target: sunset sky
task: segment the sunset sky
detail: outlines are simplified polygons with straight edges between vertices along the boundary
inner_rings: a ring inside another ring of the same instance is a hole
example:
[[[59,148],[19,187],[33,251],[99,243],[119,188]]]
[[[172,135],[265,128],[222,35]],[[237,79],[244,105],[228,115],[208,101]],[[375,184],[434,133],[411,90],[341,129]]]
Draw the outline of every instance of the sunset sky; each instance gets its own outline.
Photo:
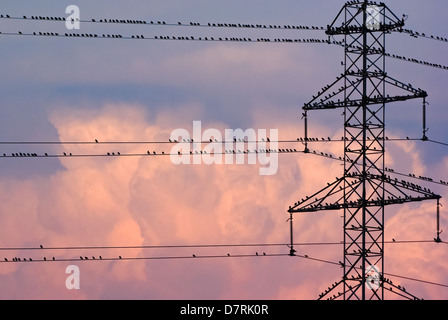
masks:
[[[166,156],[98,157],[0,157],[0,299],[316,299],[320,293],[343,276],[341,267],[318,260],[287,256],[288,246],[219,247],[205,248],[193,247],[199,245],[282,244],[290,242],[288,207],[344,175],[340,161],[300,153],[279,155],[276,175],[259,175],[262,164],[175,165]],[[81,23],[81,30],[67,31],[64,22],[0,19],[0,88],[0,138],[1,142],[126,142],[151,141],[168,142],[173,129],[192,131],[193,121],[201,121],[202,130],[215,129],[224,134],[226,129],[278,130],[279,140],[295,140],[303,135],[302,106],[324,86],[333,82],[342,72],[342,47],[319,44],[104,39],[25,36],[34,32],[68,32],[154,36],[327,39],[323,31],[221,28],[160,25],[95,24]],[[82,19],[125,19],[163,21],[169,24],[222,23],[328,26],[345,2],[339,0],[227,1],[203,0],[134,0],[131,4],[120,1],[44,1],[6,0],[0,6],[0,14],[16,17],[47,16],[67,17],[66,6],[78,5]],[[385,272],[400,276],[392,280],[417,296],[426,299],[448,299],[448,246],[434,243],[385,244]],[[428,91],[428,135],[432,140],[448,143],[445,97],[448,71],[387,58],[387,75]],[[398,172],[448,181],[448,146],[430,142],[407,141],[387,143],[386,165]],[[386,207],[385,241],[432,240],[436,235],[436,204],[431,202]],[[0,155],[14,153],[59,154],[120,154],[170,153],[171,144],[0,144]],[[431,35],[446,37],[448,2],[439,0],[421,1],[392,0],[385,2],[398,17],[407,14],[406,28]],[[294,243],[342,242],[342,212],[322,212],[294,215]],[[386,52],[448,66],[448,43],[396,33],[388,35]],[[422,108],[420,99],[387,106],[387,136],[399,138],[422,138]],[[309,136],[340,138],[344,131],[341,110],[312,112],[309,121]],[[336,263],[342,259],[342,245],[296,246],[299,255]],[[412,180],[442,196],[441,229],[448,229],[448,186]],[[68,265],[78,265],[81,277],[80,290],[68,290],[65,285]],[[337,156],[344,155],[341,143],[312,144],[311,149]],[[10,262],[16,257],[36,260],[32,262]],[[282,145],[302,150],[304,146],[298,143]],[[148,246],[178,246],[173,248],[144,248]],[[164,257],[182,257],[177,259],[151,259]],[[72,247],[93,247],[98,249],[76,249]],[[25,35],[6,35],[21,32]]]

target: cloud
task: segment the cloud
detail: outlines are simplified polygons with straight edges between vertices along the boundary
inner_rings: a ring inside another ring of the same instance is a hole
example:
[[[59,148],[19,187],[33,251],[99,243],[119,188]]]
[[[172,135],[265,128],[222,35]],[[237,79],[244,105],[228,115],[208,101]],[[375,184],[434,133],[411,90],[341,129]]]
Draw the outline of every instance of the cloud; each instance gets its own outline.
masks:
[[[279,158],[279,172],[273,176],[259,176],[258,165],[173,165],[168,158],[146,156],[142,157],[60,158],[63,170],[32,180],[11,179],[0,183],[2,207],[0,230],[4,236],[1,244],[12,247],[101,246],[186,245],[211,244],[289,243],[288,206],[305,196],[314,193],[341,174],[340,162],[310,155],[284,155]],[[102,298],[201,299],[314,299],[342,275],[340,268],[304,258],[282,257],[269,257],[269,254],[288,254],[290,249],[286,246],[273,247],[145,249],[43,250],[2,252],[6,258],[28,255],[33,258],[75,259],[75,261],[26,264],[2,264],[0,272],[4,282],[18,290],[2,293],[2,298],[25,298],[92,299]],[[61,141],[144,141],[167,140],[171,129],[184,125],[185,119],[173,120],[165,114],[150,115],[141,105],[108,104],[95,111],[70,107],[61,108],[51,114],[50,119],[57,130]],[[294,241],[301,242],[339,241],[343,223],[339,212],[298,215],[294,216]],[[388,219],[388,234],[400,238],[414,239],[417,232],[424,237],[433,236],[427,221],[432,206],[425,205],[421,207],[403,208]],[[430,263],[434,274],[445,268],[445,259],[439,262],[425,258],[425,251],[418,246],[407,252],[392,246],[388,254],[388,268],[401,274],[424,278]],[[145,153],[147,149],[169,152],[170,145],[62,145],[60,151],[76,154],[115,152]],[[342,247],[317,247],[297,246],[299,254],[336,261],[341,259]],[[81,272],[81,290],[77,292],[65,289],[65,267],[70,264],[79,265]],[[90,262],[77,260],[79,256],[115,258],[120,256],[136,260]],[[338,143],[313,145],[317,149],[337,155],[341,147]],[[294,137],[295,127],[278,121],[283,137]],[[260,258],[226,258],[228,253],[232,255],[246,255],[260,253]],[[259,128],[269,122],[262,115],[253,119]],[[164,256],[184,258],[175,260],[152,260],[147,258]],[[218,130],[225,130],[226,123],[207,123],[207,127],[215,125]],[[192,255],[201,256],[224,256],[218,259],[194,259]],[[418,168],[422,165],[417,157],[412,157],[411,167]],[[424,291],[429,297],[440,297],[440,292]],[[434,281],[444,281],[443,276],[433,276]],[[424,223],[428,231],[421,230]],[[436,251],[429,256],[435,259]],[[295,148],[304,148],[296,143]]]

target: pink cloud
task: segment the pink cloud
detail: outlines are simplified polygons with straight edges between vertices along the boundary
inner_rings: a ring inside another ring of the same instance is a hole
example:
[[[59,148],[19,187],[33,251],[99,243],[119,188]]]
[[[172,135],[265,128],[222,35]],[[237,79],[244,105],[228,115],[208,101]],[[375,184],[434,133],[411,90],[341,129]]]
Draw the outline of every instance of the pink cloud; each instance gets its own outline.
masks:
[[[260,243],[286,243],[290,240],[287,207],[302,197],[318,190],[341,174],[342,169],[339,162],[310,155],[281,155],[277,176],[260,176],[257,165],[173,165],[167,157],[61,158],[64,169],[49,176],[30,181],[1,181],[0,187],[3,206],[0,229],[3,235],[2,246],[73,246],[174,245]],[[85,256],[144,258],[158,256],[184,256],[192,259],[170,260],[98,261],[53,262],[29,264],[0,264],[2,282],[15,289],[1,292],[1,298],[21,298],[94,299],[98,298],[227,299],[314,299],[329,285],[340,279],[342,272],[339,267],[301,258],[281,257],[193,259],[191,255],[214,255],[268,253],[289,253],[289,247],[183,249],[79,250],[2,252],[9,257],[27,254],[37,259],[44,255],[58,259]],[[134,105],[108,105],[97,111],[89,111],[66,108],[52,114],[50,118],[62,141],[106,141],[167,140],[171,129],[185,125],[185,119],[174,120],[162,114],[151,116],[142,107]],[[406,250],[389,246],[387,264],[393,272],[428,279],[426,270],[431,265],[433,281],[445,281],[442,271],[448,261],[440,250],[429,253],[432,259],[426,258],[423,247],[413,246]],[[342,220],[339,212],[297,215],[294,219],[295,242],[338,241],[342,235]],[[399,208],[388,219],[387,235],[413,240],[417,233],[423,237],[433,236],[432,223],[426,223],[433,207],[426,205],[413,208]],[[341,260],[342,246],[324,247],[297,247],[298,253],[335,261]],[[81,268],[81,291],[70,291],[65,288],[65,267],[73,262]],[[112,146],[94,145],[84,146],[63,145],[63,151],[75,154],[87,152],[108,152]],[[143,153],[153,145],[125,145],[115,151]],[[280,135],[296,137],[296,127],[279,122]],[[415,284],[416,292],[436,299],[447,294],[433,289],[423,290]],[[315,146],[337,155],[342,147],[337,144]],[[411,162],[411,168],[420,168],[421,162],[415,156]],[[269,123],[261,117],[253,120],[260,126]],[[225,124],[215,122],[216,128],[225,129]],[[158,150],[169,151],[169,145],[165,145]],[[440,253],[443,259],[434,260]]]

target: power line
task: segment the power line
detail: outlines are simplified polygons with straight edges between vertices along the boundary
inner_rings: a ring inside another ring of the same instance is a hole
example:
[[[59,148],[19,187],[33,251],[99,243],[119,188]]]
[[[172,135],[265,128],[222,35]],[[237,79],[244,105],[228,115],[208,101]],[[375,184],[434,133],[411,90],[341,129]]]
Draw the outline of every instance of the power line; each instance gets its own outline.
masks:
[[[414,277],[410,277],[394,274],[395,273],[382,272],[383,275],[386,275],[391,277],[398,278],[421,283],[448,288],[448,284],[444,284],[430,281],[426,280],[418,279]],[[314,258],[307,255],[296,255],[298,258],[307,259],[311,261],[316,261],[332,265],[337,265],[341,267],[343,266],[341,262],[335,262],[330,260]]]
[[[144,153],[132,153],[110,152],[99,154],[76,154],[64,152],[61,154],[47,154],[49,153],[40,154],[33,152],[13,152],[9,154],[4,153],[0,158],[6,159],[37,158],[101,158],[108,157],[112,158],[123,157],[161,157],[216,156],[227,156],[231,155],[236,156],[256,155],[260,153],[271,154],[280,154],[278,155],[303,153],[343,162],[351,162],[351,160],[340,157],[336,157],[329,153],[312,150],[299,150],[292,148],[279,147],[275,149],[271,149],[235,150],[232,145],[239,143],[244,143],[245,146],[252,143],[291,143],[304,142],[303,137],[296,140],[263,141],[259,140],[253,141],[248,140],[234,141],[211,141],[191,142],[193,141],[177,142],[147,141],[125,141],[91,142],[86,141],[74,142],[24,142],[0,142],[0,145],[76,145],[119,144],[174,144],[178,143],[183,144],[191,144],[195,143],[206,144],[215,144],[228,145],[232,144],[231,149],[226,149],[222,152],[216,152],[208,153],[205,151],[190,151],[190,153],[166,153],[163,151],[147,151]],[[414,174],[406,174],[398,172],[390,168],[385,168],[385,172],[392,174],[440,185],[444,186],[448,186],[448,181],[440,180],[435,180],[429,177],[417,176]],[[308,143],[317,143],[340,142],[340,140],[330,139],[330,140],[314,138],[306,138]],[[388,141],[420,141],[423,139],[398,138],[393,139],[388,139]]]
[[[207,42],[234,42],[257,43],[286,43],[319,44],[328,44],[328,41],[324,39],[312,38],[298,38],[294,39],[290,38],[275,38],[259,37],[255,39],[249,37],[227,36],[228,37],[220,36],[171,36],[167,35],[147,36],[141,34],[125,35],[117,33],[104,33],[100,34],[94,33],[70,33],[66,32],[62,33],[54,32],[41,32],[25,33],[20,31],[18,32],[0,32],[0,35],[9,36],[18,36],[43,37],[77,39],[83,38],[87,39],[122,40],[148,40],[171,41]]]
[[[390,58],[397,59],[402,61],[406,61],[412,63],[418,64],[435,68],[446,70],[448,70],[448,66],[435,63],[433,63],[419,59],[406,57],[404,56],[386,53],[385,55]]]
[[[437,144],[441,145],[448,146],[448,143],[446,143],[442,142],[429,139],[428,141],[427,139],[427,141]]]
[[[177,140],[159,141],[136,141],[138,140],[130,141],[102,141],[98,140],[90,141],[0,141],[0,145],[88,145],[115,144],[119,145],[128,144],[189,144],[195,143],[206,144],[218,144],[247,143],[296,143],[300,142],[317,143],[344,142],[344,138],[337,139],[339,138],[321,137],[322,138],[314,137],[307,137],[309,138],[298,137],[300,138],[276,140],[254,140],[237,138],[237,140],[207,140],[195,141],[192,139]],[[406,141],[421,141],[421,138],[388,138],[387,136],[386,140],[391,142]]]
[[[199,248],[197,249],[206,248],[222,248],[253,247],[286,247],[291,245],[288,243],[253,243],[251,244],[210,244],[176,245],[146,245],[124,246],[47,246],[42,245],[38,247],[0,247],[0,251],[39,251],[68,250],[113,250],[148,249],[180,249]],[[297,246],[333,246],[342,245],[344,242],[299,242],[292,245]],[[386,244],[403,244],[426,243],[434,243],[434,240],[392,240],[390,241],[385,241]]]
[[[47,257],[35,259],[31,258],[20,258],[16,257],[8,259],[4,258],[0,263],[35,263],[58,262],[76,262],[125,261],[180,260],[189,260],[216,259],[245,258],[290,257],[290,254],[281,254],[283,253],[272,254],[261,252],[260,253],[250,254],[232,254],[228,253],[223,255],[203,255],[197,254],[178,256],[156,256],[134,257],[130,257],[122,255],[111,257],[104,257],[100,255],[94,256],[80,256],[77,258],[65,258]],[[411,281],[448,288],[448,285],[420,279],[385,272],[382,274]],[[307,255],[299,255],[297,253],[294,257],[312,261],[334,265],[341,266],[341,262],[336,262],[324,259],[317,258]],[[230,245],[231,247],[238,246],[266,246],[264,245]],[[287,245],[285,244],[265,244],[269,246]],[[198,248],[198,246],[186,246],[189,248]],[[77,247],[86,249],[90,247]],[[173,246],[176,247],[180,247],[184,248],[184,246]],[[70,249],[75,247],[66,247]],[[108,249],[112,247],[104,247]],[[41,248],[33,248],[41,250]],[[140,247],[136,246],[134,249]],[[217,245],[213,245],[214,248]]]
[[[24,33],[20,31],[16,33],[10,32],[0,32],[0,35],[13,36],[25,36],[63,38],[87,38],[91,39],[128,40],[151,40],[174,41],[207,42],[233,42],[256,43],[273,43],[277,44],[281,43],[290,44],[325,44],[342,46],[346,46],[343,42],[331,41],[323,39],[314,38],[304,39],[282,38],[276,38],[258,37],[257,39],[253,39],[250,37],[226,36],[228,37],[220,36],[199,37],[197,36],[168,36],[164,35],[148,37],[141,34],[137,34],[126,36],[117,33],[111,34],[103,33],[102,35],[94,33],[66,33],[62,34],[55,32],[42,32]],[[384,53],[386,57],[413,63],[444,70],[448,70],[448,66],[413,58],[409,58],[399,55]]]
[[[119,250],[138,249],[173,249],[196,248],[224,248],[247,247],[275,247],[286,246],[289,244],[279,243],[267,243],[259,244],[253,243],[255,244],[208,244],[186,245],[147,245],[125,246],[65,246],[51,247],[43,246],[37,247],[4,247],[0,248],[0,251],[30,251],[35,250],[39,251],[44,250],[100,250],[104,249],[111,250],[121,249]],[[330,243],[303,243],[298,245],[327,245]]]
[[[36,15],[28,16],[22,15],[22,17],[6,15],[0,15],[0,19],[5,19],[29,21],[50,22],[74,22],[94,24],[134,25],[153,26],[189,27],[221,28],[243,29],[284,30],[309,31],[313,31],[324,30],[324,27],[318,26],[293,25],[289,24],[262,24],[246,23],[210,22],[206,23],[194,22],[182,22],[178,21],[177,23],[167,22],[161,19],[146,20],[142,19],[116,18],[98,18],[74,20],[56,16],[34,16]]]
[[[385,273],[382,274],[397,278],[399,278],[411,281],[416,282],[433,285],[448,288],[448,284],[437,283],[435,282],[419,279],[418,279],[414,277],[408,277],[390,273],[383,272]]]
[[[423,60],[414,58],[406,57],[401,55],[393,54],[385,52],[384,55],[385,57],[416,64],[418,64],[426,66],[445,70],[448,70],[448,66],[430,62]],[[329,44],[336,45],[338,45],[343,47],[346,48],[356,49],[360,49],[362,47],[353,46],[345,44],[347,43],[334,41]],[[372,52],[382,52],[378,49],[372,48]]]
[[[424,33],[411,30],[407,29],[397,29],[399,30],[395,30],[395,32],[404,33],[406,33],[410,35],[411,37],[416,38],[423,38],[440,41],[443,42],[448,43],[448,38],[442,37],[441,36],[427,35]]]
[[[203,37],[182,37],[160,36],[156,36],[152,38],[148,38],[141,35],[123,36],[119,34],[105,35],[101,38],[114,39],[137,39],[160,40],[175,40],[202,41]],[[340,43],[332,43],[329,41],[318,39],[295,39],[277,38],[273,40],[261,38],[257,38],[257,42],[276,42],[289,43],[294,42],[319,43],[336,44],[340,45]],[[384,56],[432,67],[448,70],[448,67],[438,64],[431,63],[419,60],[396,55],[384,54]],[[210,37],[210,40],[215,41],[234,41],[255,42],[250,38],[243,38],[239,37],[235,38],[228,38],[220,37],[218,38]],[[127,260],[144,259],[186,259],[187,257],[150,257],[142,258],[134,257],[124,258],[120,257],[111,259]],[[95,34],[80,34],[72,33],[70,34],[63,34],[67,37],[98,38],[99,36]],[[286,149],[286,152],[268,149],[263,151],[259,150],[253,152],[264,152],[269,153],[273,152],[278,153],[297,153],[301,152],[294,149]],[[123,154],[113,152],[106,155],[109,156],[142,156],[147,154]],[[56,33],[45,33],[40,32],[39,35],[37,33],[33,33],[34,36],[63,36]],[[220,258],[226,256],[199,256],[199,258]],[[325,153],[316,154],[314,151],[314,154],[326,157],[333,158],[332,156]],[[19,32],[18,34],[8,33],[4,35],[32,35]],[[232,150],[234,155],[236,153],[246,153],[245,151],[237,150]],[[44,155],[47,157],[62,157],[62,155]],[[250,257],[254,255],[237,255],[234,257]],[[80,156],[107,156],[105,155],[77,155]],[[226,153],[213,153],[212,155],[219,154],[223,155],[228,154],[226,149]],[[39,157],[38,155],[33,153],[30,157]],[[162,151],[162,156],[171,155],[173,154],[166,154]],[[64,157],[74,155],[64,153]],[[305,256],[301,256],[299,257],[308,259],[311,257]],[[105,23],[117,23],[116,21],[109,21]],[[319,261],[324,262],[325,260],[310,258]],[[190,23],[190,26],[196,26],[196,23]],[[198,256],[193,255],[193,257],[188,257],[189,258],[198,258]],[[162,22],[157,24],[164,25],[167,23]],[[344,157],[342,161],[346,162],[348,160]],[[40,20],[54,20],[50,18],[51,19],[37,19]],[[17,157],[17,153],[10,157]],[[190,153],[190,155],[200,154],[198,153]],[[337,263],[327,261],[328,263],[337,264]],[[203,39],[208,41],[209,37]],[[281,256],[279,255],[268,255],[271,256]],[[179,21],[178,25],[183,25]],[[147,155],[151,155],[148,150]],[[122,23],[119,19],[118,23]],[[152,155],[156,155],[154,151]],[[84,260],[82,256],[80,260]],[[90,261],[93,259],[85,259]],[[356,31],[356,28],[351,31]],[[249,150],[247,153],[252,153]],[[22,157],[21,152],[19,157]],[[25,16],[23,19],[27,19]],[[139,24],[142,22],[136,22]],[[267,254],[263,254],[264,257]],[[231,255],[227,255],[228,258]]]
[[[241,258],[264,257],[275,257],[288,256],[288,254],[269,254],[263,253],[261,254],[237,254],[233,255],[229,254],[225,255],[204,255],[194,254],[187,256],[165,256],[129,257],[120,255],[112,257],[104,257],[100,255],[96,256],[80,256],[77,258],[66,258],[46,257],[34,259],[32,258],[20,258],[16,257],[8,259],[6,258],[0,261],[0,263],[28,263],[59,262],[78,262],[83,261],[87,262],[110,261],[127,261],[150,260],[174,260],[197,259],[206,259],[229,258]]]
[[[192,249],[229,248],[269,247],[289,247],[291,243],[250,243],[248,244],[203,244],[181,245],[153,245],[107,246],[46,246],[42,245],[38,247],[0,247],[0,251],[56,251],[60,250],[64,251],[77,250],[114,250],[155,249]],[[324,242],[301,242],[293,243],[293,246],[311,247],[320,246],[336,246],[343,245],[343,241],[335,242],[337,241],[329,242],[322,241]],[[385,241],[383,243],[396,245],[399,244],[431,243],[435,243],[434,240],[395,240]],[[370,244],[374,242],[366,242]]]

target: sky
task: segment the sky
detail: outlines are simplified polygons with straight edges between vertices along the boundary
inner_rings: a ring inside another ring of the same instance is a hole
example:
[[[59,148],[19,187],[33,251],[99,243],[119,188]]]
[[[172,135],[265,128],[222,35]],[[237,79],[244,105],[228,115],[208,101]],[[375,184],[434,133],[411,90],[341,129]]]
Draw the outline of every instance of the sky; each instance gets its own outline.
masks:
[[[307,195],[311,195],[343,173],[341,165],[333,160],[299,153],[279,155],[276,175],[259,175],[261,164],[174,165],[168,157],[50,157],[0,158],[0,261],[0,299],[233,299],[312,300],[343,275],[339,266],[308,259],[278,255],[290,253],[287,246],[256,247],[172,248],[149,249],[142,246],[191,246],[207,244],[287,244],[290,240],[288,207]],[[193,121],[201,121],[203,130],[250,129],[278,130],[279,139],[291,140],[303,136],[302,106],[324,86],[333,82],[342,72],[343,49],[337,46],[304,44],[142,40],[9,36],[4,33],[68,32],[65,23],[0,19],[0,69],[0,142],[19,142],[168,141],[173,130],[182,129],[192,132]],[[35,15],[67,17],[66,6],[79,6],[81,19],[121,18],[174,23],[233,23],[326,26],[333,21],[345,1],[254,1],[177,0],[163,1],[135,0],[125,5],[123,1],[45,1],[3,0],[0,6],[0,14],[18,17]],[[409,278],[448,285],[448,254],[444,243],[385,244],[385,272]],[[428,91],[428,136],[435,141],[448,142],[446,127],[448,116],[444,103],[445,85],[448,79],[448,71],[391,59],[387,59],[387,75]],[[146,38],[165,36],[281,38],[325,38],[323,31],[222,29],[167,26],[82,24],[79,32],[98,33],[144,34]],[[386,164],[396,171],[448,181],[448,150],[446,146],[420,141],[387,144]],[[385,211],[385,240],[432,240],[436,234],[436,207],[433,201],[389,207]],[[2,144],[0,153],[85,154],[169,152],[170,144],[136,144]],[[397,16],[407,15],[406,28],[447,38],[445,16],[448,4],[441,0],[421,1],[392,0],[385,2]],[[341,211],[294,215],[294,243],[340,242],[343,236]],[[390,34],[387,39],[386,52],[447,65],[447,43],[400,34]],[[392,104],[387,111],[387,136],[420,138],[422,134],[422,101]],[[339,111],[310,113],[309,135],[319,137],[340,137],[344,123]],[[448,299],[448,288],[398,277],[393,280],[415,295],[428,300]],[[298,254],[333,262],[342,260],[343,246],[296,246]],[[442,195],[441,230],[447,227],[448,187],[412,180]],[[80,288],[72,290],[66,288],[66,267],[76,265],[80,273]],[[342,156],[343,149],[339,142],[312,146],[320,151]],[[193,254],[200,256],[254,255],[257,251],[261,257],[192,259]],[[3,262],[17,257],[36,260],[44,258],[55,261],[25,263]],[[101,255],[105,261],[60,261]],[[133,247],[129,249],[67,249],[68,247]],[[147,258],[175,256],[189,258],[157,260]],[[299,143],[290,148],[304,148]],[[115,260],[119,256],[132,259]]]

